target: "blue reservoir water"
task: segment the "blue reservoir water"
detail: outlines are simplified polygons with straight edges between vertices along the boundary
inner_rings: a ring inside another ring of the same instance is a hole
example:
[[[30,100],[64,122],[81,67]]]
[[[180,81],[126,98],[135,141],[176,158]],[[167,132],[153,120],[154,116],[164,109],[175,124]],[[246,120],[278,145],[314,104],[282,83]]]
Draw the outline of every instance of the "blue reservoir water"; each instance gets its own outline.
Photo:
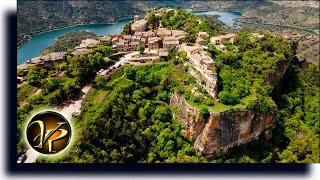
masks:
[[[17,49],[17,64],[21,64],[30,59],[35,57],[44,49],[52,45],[57,38],[64,35],[64,34],[77,30],[85,30],[90,31],[94,33],[99,36],[101,36],[115,34],[122,32],[122,30],[125,24],[132,20],[133,19],[125,19],[113,24],[97,24],[85,25],[81,25],[70,27],[65,28],[42,33],[37,35],[33,35],[31,40],[22,46]]]
[[[223,22],[228,26],[235,29],[238,27],[234,26],[234,21],[233,19],[241,17],[241,13],[237,12],[232,12],[216,11],[196,11],[194,12],[193,13],[193,14],[198,15],[220,15],[220,17],[218,19]]]

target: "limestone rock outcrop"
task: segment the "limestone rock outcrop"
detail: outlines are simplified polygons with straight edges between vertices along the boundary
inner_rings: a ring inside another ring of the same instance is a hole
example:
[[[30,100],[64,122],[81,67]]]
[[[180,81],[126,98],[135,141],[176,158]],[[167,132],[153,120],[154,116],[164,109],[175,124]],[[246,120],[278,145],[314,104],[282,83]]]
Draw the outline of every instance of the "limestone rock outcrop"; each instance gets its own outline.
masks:
[[[176,113],[176,115],[180,122],[186,126],[185,134],[191,137],[197,138],[193,146],[204,155],[218,155],[226,152],[231,148],[248,142],[254,139],[258,139],[260,134],[263,132],[267,133],[267,137],[271,137],[271,131],[275,126],[274,118],[276,107],[273,107],[271,111],[269,112],[256,111],[252,112],[245,108],[238,108],[233,111],[213,112],[209,108],[210,116],[206,118],[201,116],[199,110],[189,105],[183,97],[175,93],[170,97],[170,104],[178,107],[180,111]]]

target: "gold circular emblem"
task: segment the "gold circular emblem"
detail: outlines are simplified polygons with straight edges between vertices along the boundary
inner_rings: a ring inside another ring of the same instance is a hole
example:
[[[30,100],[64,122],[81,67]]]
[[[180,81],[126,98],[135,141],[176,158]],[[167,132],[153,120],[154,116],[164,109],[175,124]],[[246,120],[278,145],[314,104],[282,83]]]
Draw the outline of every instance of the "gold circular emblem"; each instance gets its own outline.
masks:
[[[26,129],[26,135],[29,145],[34,149],[40,153],[45,154],[55,154],[64,149],[69,144],[71,137],[71,128],[69,122],[60,114],[56,112],[50,111],[45,111],[35,115],[30,121]]]

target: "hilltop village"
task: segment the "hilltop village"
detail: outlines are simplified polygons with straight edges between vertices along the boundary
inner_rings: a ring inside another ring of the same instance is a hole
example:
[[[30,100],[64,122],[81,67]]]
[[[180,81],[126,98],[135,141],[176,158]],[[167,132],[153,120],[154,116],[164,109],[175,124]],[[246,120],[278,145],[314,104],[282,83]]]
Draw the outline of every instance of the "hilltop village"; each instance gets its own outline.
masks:
[[[171,50],[176,49],[180,52],[186,53],[188,59],[188,63],[194,68],[190,72],[196,79],[198,83],[206,89],[215,100],[217,100],[217,79],[215,63],[213,59],[208,54],[206,50],[208,43],[214,44],[216,48],[222,51],[228,51],[222,42],[229,42],[232,44],[237,34],[227,34],[218,36],[210,37],[207,32],[201,31],[197,34],[195,41],[192,45],[185,42],[187,32],[180,30],[163,28],[161,25],[153,30],[148,27],[147,14],[146,17],[141,19],[139,15],[135,15],[131,28],[134,33],[129,35],[119,34],[86,39],[82,40],[82,43],[74,48],[70,55],[75,56],[87,55],[93,52],[97,45],[102,44],[107,44],[111,46],[115,54],[125,55],[120,58],[120,66],[126,64],[139,64],[144,63],[157,62],[168,57]],[[24,74],[27,74],[30,67],[35,67],[38,69],[53,67],[65,61],[66,59],[66,52],[54,52],[49,54],[31,59],[22,64],[17,66],[18,71],[23,71]],[[173,11],[173,9],[164,9],[163,8],[154,13],[159,16],[164,12]],[[106,75],[114,69],[108,69],[108,70],[98,72]],[[18,77],[18,82],[23,82],[24,78]],[[253,34],[261,39],[263,35]],[[137,50],[143,46],[143,53]],[[201,76],[199,76],[197,72],[200,72]],[[118,65],[113,68],[120,67]]]

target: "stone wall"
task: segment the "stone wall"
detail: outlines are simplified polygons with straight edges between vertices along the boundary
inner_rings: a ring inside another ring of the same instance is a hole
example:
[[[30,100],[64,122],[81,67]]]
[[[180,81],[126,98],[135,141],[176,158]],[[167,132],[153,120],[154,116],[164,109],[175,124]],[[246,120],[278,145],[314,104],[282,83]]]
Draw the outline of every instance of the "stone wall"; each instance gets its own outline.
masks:
[[[217,98],[218,85],[217,75],[211,72],[213,74],[209,74],[210,71],[205,71],[201,70],[194,66],[189,63],[190,66],[189,71],[190,74],[196,78],[197,83],[207,90],[207,91],[213,98],[216,102]]]

